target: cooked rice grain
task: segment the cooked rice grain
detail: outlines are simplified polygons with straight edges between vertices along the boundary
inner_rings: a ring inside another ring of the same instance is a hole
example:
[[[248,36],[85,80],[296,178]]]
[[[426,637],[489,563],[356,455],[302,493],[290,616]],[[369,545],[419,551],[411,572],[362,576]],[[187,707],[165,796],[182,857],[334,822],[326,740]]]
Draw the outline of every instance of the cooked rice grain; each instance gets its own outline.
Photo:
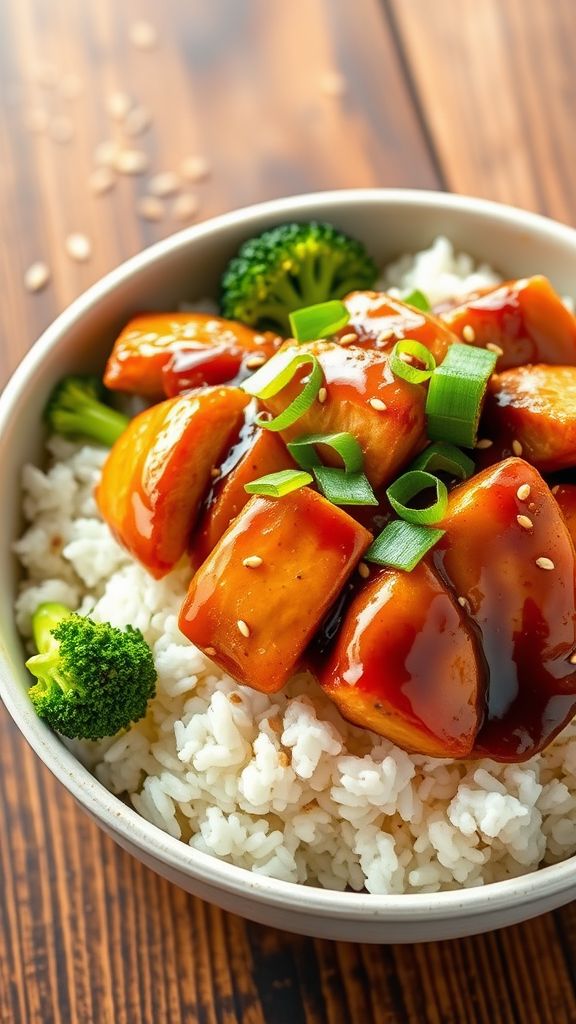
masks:
[[[309,677],[297,675],[283,693],[268,696],[235,684],[181,635],[176,622],[190,573],[186,565],[156,582],[119,547],[99,519],[92,494],[106,451],[53,438],[49,443],[50,466],[45,472],[28,465],[23,472],[24,512],[30,526],[15,547],[27,574],[17,604],[17,622],[25,637],[30,637],[30,615],[39,600],[63,600],[117,627],[131,623],[142,630],[153,651],[158,673],[158,691],[146,719],[119,737],[97,744],[73,745],[112,793],[127,794],[137,811],[160,828],[200,850],[263,875],[335,889],[367,890],[372,893],[429,892],[475,886],[521,874],[576,852],[576,726],[570,725],[545,753],[520,766],[483,761],[466,763],[412,756],[379,737],[346,724]],[[423,290],[433,301],[498,281],[488,267],[475,267],[470,256],[455,256],[447,239],[437,239],[428,251],[398,260],[383,274],[387,287]]]

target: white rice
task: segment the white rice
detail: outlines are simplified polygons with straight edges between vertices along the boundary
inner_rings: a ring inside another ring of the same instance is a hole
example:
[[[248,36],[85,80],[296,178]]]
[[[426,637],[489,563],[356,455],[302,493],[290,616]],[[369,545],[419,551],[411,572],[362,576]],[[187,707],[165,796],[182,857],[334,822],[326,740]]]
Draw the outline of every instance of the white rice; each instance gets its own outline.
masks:
[[[176,621],[190,573],[187,567],[177,569],[162,581],[155,581],[118,546],[100,519],[91,493],[107,451],[54,438],[48,442],[49,468],[24,467],[24,513],[30,525],[15,547],[27,575],[17,602],[17,622],[25,638],[30,636],[30,614],[40,600],[64,601],[99,620],[140,627],[153,651],[158,673],[158,692],[146,719],[115,739],[75,747],[106,787],[127,797],[145,818],[194,847],[261,874],[295,882],[380,893],[428,892],[480,885],[523,873],[576,852],[576,726],[572,725],[543,754],[522,765],[500,765],[489,760],[467,763],[410,755],[376,735],[347,725],[310,678],[296,677],[281,695],[267,696],[240,686],[221,672],[180,634]],[[440,238],[427,251],[398,261],[384,272],[385,285],[403,290],[418,287],[434,301],[498,281],[491,268],[474,266],[471,256],[455,255],[448,240]]]

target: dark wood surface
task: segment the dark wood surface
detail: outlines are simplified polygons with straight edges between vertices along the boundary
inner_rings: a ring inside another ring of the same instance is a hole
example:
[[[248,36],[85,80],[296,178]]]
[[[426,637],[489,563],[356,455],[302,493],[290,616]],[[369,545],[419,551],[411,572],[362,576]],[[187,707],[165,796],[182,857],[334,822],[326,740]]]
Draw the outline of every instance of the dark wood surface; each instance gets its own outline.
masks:
[[[107,97],[117,89],[127,92],[152,113],[151,129],[132,143],[149,154],[153,171],[174,170],[186,155],[204,155],[213,168],[208,179],[192,186],[202,217],[261,199],[320,188],[372,185],[439,187],[506,200],[576,223],[576,165],[574,147],[576,13],[573,0],[334,0],[161,0],[3,0],[0,4],[0,372],[4,380],[44,326],[82,289],[127,256],[182,225],[168,215],[153,224],[138,217],[135,200],[145,192],[145,178],[124,176],[106,196],[94,196],[87,187],[95,146],[119,131],[106,112]],[[121,851],[88,820],[27,747],[4,711],[0,711],[0,1021],[4,1024],[184,1024],[346,1024],[478,1024],[576,1021],[576,908],[570,907],[525,925],[467,940],[409,947],[372,947],[298,938],[250,924],[203,904],[160,879]],[[77,264],[65,253],[64,238],[73,230],[88,234],[94,249],[89,261]],[[51,284],[36,295],[25,291],[24,271],[35,260],[47,261]],[[144,51],[129,42],[135,21],[147,19],[157,28],[158,46]],[[30,128],[47,116],[47,128],[36,133]],[[67,143],[50,137],[74,131]]]

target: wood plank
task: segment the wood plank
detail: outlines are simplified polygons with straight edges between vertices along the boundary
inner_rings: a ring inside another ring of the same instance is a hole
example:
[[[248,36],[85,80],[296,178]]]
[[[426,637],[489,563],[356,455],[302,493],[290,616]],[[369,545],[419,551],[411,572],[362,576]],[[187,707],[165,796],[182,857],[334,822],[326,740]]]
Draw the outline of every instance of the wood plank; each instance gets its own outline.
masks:
[[[153,115],[151,131],[127,142],[148,153],[151,173],[178,167],[188,154],[204,154],[214,169],[210,179],[195,186],[201,217],[267,198],[308,190],[380,184],[434,186],[437,179],[377,0],[362,0],[359,12],[344,0],[298,0],[290,5],[270,5],[263,0],[241,5],[232,0],[182,5],[176,0],[166,0],[159,12],[153,3],[81,4],[73,0],[25,0],[20,4],[3,4],[0,13],[0,81],[5,99],[0,117],[0,143],[5,157],[0,168],[3,203],[2,278],[14,281],[0,310],[0,336],[9,340],[2,349],[6,374],[41,328],[78,293],[121,260],[183,225],[171,218],[169,201],[163,222],[150,225],[137,217],[134,204],[145,191],[146,176],[122,177],[110,193],[97,198],[86,189],[95,147],[105,140],[123,138],[121,127],[106,114],[106,101],[115,90],[125,92]],[[36,259],[46,259],[53,271],[53,284],[32,303],[19,284],[25,268]],[[36,80],[44,65],[79,77],[83,92],[76,99],[63,99],[56,88],[41,87]],[[131,24],[147,12],[158,28],[159,42],[156,50],[144,53],[126,44]],[[74,136],[67,144],[55,142],[46,132],[27,132],[26,121],[37,111],[48,116],[51,130],[59,117],[70,118]],[[93,258],[85,264],[74,264],[64,252],[64,238],[71,231],[83,231],[93,240]],[[326,75],[339,73],[345,93],[340,96],[326,94]]]
[[[207,179],[189,188],[198,196],[201,217],[274,196],[310,190],[375,184],[434,187],[438,180],[389,27],[377,0],[297,0],[289,5],[235,1],[123,0],[122,5],[88,0],[21,0],[0,5],[0,201],[2,209],[0,335],[0,383],[36,336],[75,295],[127,256],[181,226],[170,214],[171,200],[160,223],[148,223],[137,216],[136,203],[146,190],[146,177],[120,178],[111,192],[98,198],[86,186],[97,144],[123,134],[106,113],[106,99],[116,90],[125,91],[153,115],[150,130],[130,143],[148,153],[151,172],[176,169],[184,156],[203,154],[214,169]],[[329,979],[348,969],[331,946],[267,931],[208,907],[160,879],[120,850],[90,822],[39,763],[2,710],[0,716],[0,1021],[4,1024],[135,1024],[190,1024],[264,1024],[282,1013],[293,1024],[350,1021],[348,1002],[339,1005],[336,992],[350,992],[351,1005],[357,1006],[370,968],[336,988]],[[158,29],[158,47],[147,53],[128,45],[129,28],[137,18],[148,18]],[[27,129],[27,121],[40,111],[53,131],[59,118],[70,118],[74,136],[66,143]],[[25,269],[38,258],[48,262],[52,281],[42,293],[27,295],[22,282]],[[64,251],[64,237],[74,230],[88,234],[94,253],[86,264],[73,263]],[[82,92],[75,98],[61,97],[57,84],[46,85],[46,65],[56,76],[77,75]],[[397,991],[379,993],[386,1020],[397,1020]],[[322,988],[315,966],[329,963]]]
[[[543,212],[567,222],[576,221],[576,167],[573,157],[573,114],[576,101],[576,69],[573,58],[574,6],[571,0],[532,0],[528,5],[522,0],[460,0],[456,6],[452,0],[386,0],[387,10],[397,24],[413,83],[448,187],[455,191],[488,197]]]

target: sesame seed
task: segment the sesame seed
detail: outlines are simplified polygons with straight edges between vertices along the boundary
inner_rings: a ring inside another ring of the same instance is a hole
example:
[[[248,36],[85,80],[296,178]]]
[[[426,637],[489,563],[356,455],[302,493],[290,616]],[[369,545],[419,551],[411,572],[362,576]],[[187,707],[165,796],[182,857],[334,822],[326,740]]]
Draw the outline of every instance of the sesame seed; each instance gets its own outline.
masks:
[[[470,612],[471,610],[470,604],[468,600],[465,596],[458,596],[458,603],[465,611]]]
[[[540,568],[547,570],[555,570],[555,564],[549,557],[543,556],[536,558],[536,565]]]
[[[86,235],[81,233],[76,232],[68,235],[65,241],[65,245],[66,251],[71,258],[77,262],[86,262],[92,254],[92,246],[90,241]]]
[[[184,193],[176,197],[172,205],[171,212],[173,219],[185,222],[192,220],[197,216],[200,204],[198,199],[195,195],[188,193]]]
[[[357,340],[357,336],[355,332],[348,332],[342,336],[339,340],[341,345],[345,346],[353,343]]]
[[[376,339],[378,344],[384,344],[388,341],[395,337],[395,332],[392,330],[386,330],[379,333]]]
[[[360,562],[358,566],[358,572],[361,578],[365,579],[369,578],[370,574],[370,569],[368,565],[364,562]]]
[[[528,516],[520,514],[516,517],[518,525],[522,528],[526,530],[531,530],[533,527],[533,522]]]
[[[209,657],[214,657],[216,654],[216,649],[213,647],[209,646],[205,648],[205,654]]]
[[[153,195],[161,198],[170,196],[176,193],[180,187],[180,180],[177,174],[171,171],[164,171],[155,175],[149,180],[148,187],[148,191]]]
[[[142,50],[151,50],[157,45],[158,39],[157,32],[154,26],[150,23],[144,20],[137,20],[129,27],[129,39],[131,44],[136,48]]]
[[[379,411],[386,411],[387,407],[385,403],[381,399],[377,398],[371,398],[368,403],[374,410]]]
[[[238,619],[237,622],[237,627],[242,636],[246,638],[250,638],[250,631],[249,627],[245,621]]]
[[[523,450],[523,446],[519,441],[515,439],[512,443],[512,450],[514,454],[518,457],[522,455]]]
[[[267,362],[267,356],[263,353],[260,354],[256,353],[248,358],[245,363],[246,368],[251,369],[255,369],[263,365]]]
[[[261,566],[264,560],[258,555],[253,555],[243,559],[242,565],[246,567],[251,568],[257,568]]]
[[[24,277],[24,283],[27,290],[31,292],[37,292],[43,289],[47,284],[50,278],[50,272],[46,263],[39,261],[32,264],[26,271]]]
[[[500,357],[504,355],[504,350],[498,345],[494,343],[487,343],[485,347],[487,351],[488,350]]]
[[[138,200],[137,207],[138,214],[144,219],[150,221],[160,221],[164,215],[164,206],[159,198],[153,196],[145,195]]]
[[[554,496],[555,495],[558,493],[559,487],[561,485],[557,484],[551,488],[551,492]]]
[[[136,106],[127,113],[124,123],[124,128],[127,134],[133,137],[144,133],[150,127],[151,121],[151,116],[147,109],[142,106]]]
[[[466,342],[474,342],[476,337],[475,330],[470,324],[465,324],[462,331],[462,336]]]
[[[132,106],[132,100],[127,93],[120,91],[115,91],[108,96],[106,103],[106,108],[109,115],[112,119],[119,121],[124,120]]]
[[[49,126],[49,133],[51,138],[56,142],[60,144],[65,144],[71,141],[74,136],[74,125],[70,118],[65,115],[59,115],[52,120]]]
[[[576,652],[570,656],[569,661],[572,664],[576,664]]]
[[[331,98],[340,98],[346,93],[346,81],[340,73],[330,70],[323,73],[320,79],[320,89],[323,94]]]
[[[221,469],[218,467],[213,467],[210,472],[211,478],[214,479],[218,479],[221,475]]]
[[[320,404],[324,404],[327,398],[327,390],[324,386],[319,389],[318,396],[318,400]]]
[[[91,191],[96,195],[102,195],[111,190],[115,183],[115,179],[111,169],[105,166],[94,168],[88,179],[88,184]]]
[[[97,145],[94,151],[93,156],[94,161],[97,165],[111,168],[115,166],[120,147],[117,142],[110,140],[105,140]]]
[[[531,491],[531,488],[529,484],[525,483],[520,486],[517,491],[517,498],[522,501],[526,501],[530,495]]]
[[[494,443],[492,439],[484,438],[486,439],[481,439],[476,442],[475,448],[481,450],[487,449],[491,447]]]
[[[242,699],[240,695],[236,692],[231,692],[228,696],[229,702],[237,705],[242,703]]]
[[[180,165],[180,171],[183,177],[192,182],[196,183],[205,179],[211,174],[211,167],[208,161],[204,156],[192,155],[183,159]]]
[[[290,763],[289,755],[284,751],[280,751],[278,755],[278,764],[282,767],[288,767]]]
[[[115,167],[120,174],[135,175],[144,173],[148,170],[149,162],[148,156],[143,151],[139,150],[125,149],[127,150],[120,150],[117,155],[115,161]]]

